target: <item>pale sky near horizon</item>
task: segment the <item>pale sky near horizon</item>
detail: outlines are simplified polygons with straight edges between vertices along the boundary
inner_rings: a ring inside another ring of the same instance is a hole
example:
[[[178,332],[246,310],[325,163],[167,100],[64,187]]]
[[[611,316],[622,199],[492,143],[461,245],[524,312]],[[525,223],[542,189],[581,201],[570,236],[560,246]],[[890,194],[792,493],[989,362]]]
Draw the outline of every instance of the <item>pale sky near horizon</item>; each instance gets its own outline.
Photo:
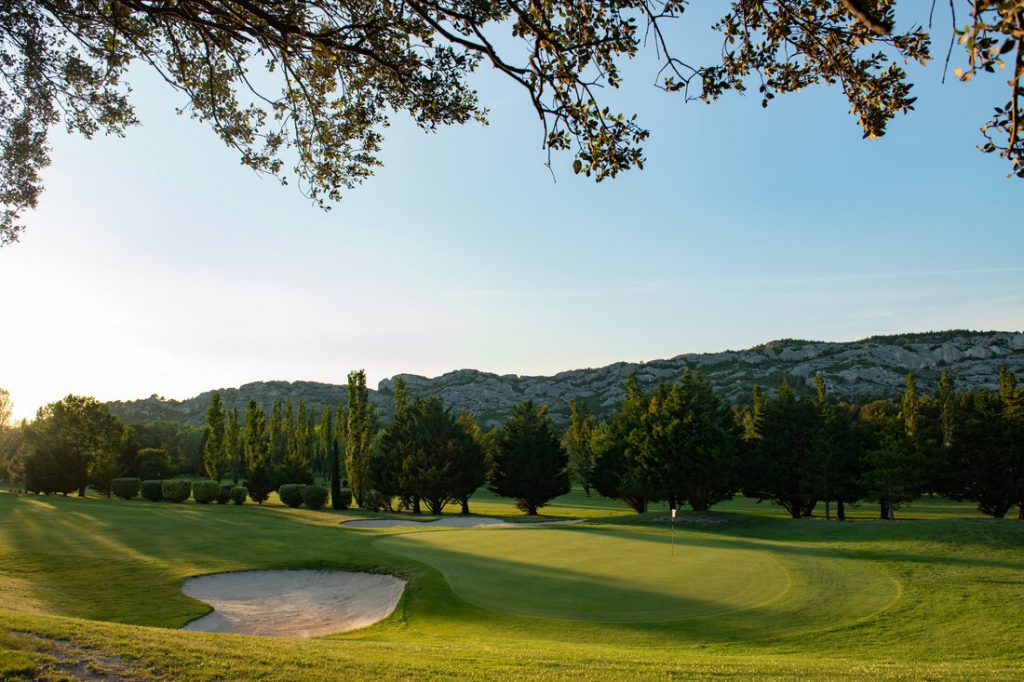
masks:
[[[3,321],[0,385],[10,390],[17,417],[30,417],[40,405],[74,392],[113,401],[157,394],[181,399],[209,389],[268,379],[344,382],[349,369],[366,368],[370,384],[403,371],[430,376],[465,367],[501,373],[546,374],[568,369],[744,347],[783,337],[839,341],[879,334],[959,328],[1021,330],[1024,323],[1024,181],[1009,179],[1007,161],[977,152],[978,129],[993,105],[1007,101],[1005,75],[941,85],[941,58],[926,69],[913,68],[918,111],[895,120],[882,140],[865,141],[838,90],[818,88],[776,100],[764,111],[755,93],[705,106],[651,89],[648,63],[620,96],[652,131],[645,169],[599,184],[571,173],[569,155],[555,155],[551,178],[540,143],[541,130],[523,94],[486,72],[476,80],[492,122],[424,134],[399,116],[385,133],[384,167],[326,214],[317,210],[295,188],[252,175],[209,129],[172,113],[183,101],[149,76],[133,81],[141,124],[121,139],[80,140],[55,130],[45,192],[20,243],[0,249],[0,317]]]

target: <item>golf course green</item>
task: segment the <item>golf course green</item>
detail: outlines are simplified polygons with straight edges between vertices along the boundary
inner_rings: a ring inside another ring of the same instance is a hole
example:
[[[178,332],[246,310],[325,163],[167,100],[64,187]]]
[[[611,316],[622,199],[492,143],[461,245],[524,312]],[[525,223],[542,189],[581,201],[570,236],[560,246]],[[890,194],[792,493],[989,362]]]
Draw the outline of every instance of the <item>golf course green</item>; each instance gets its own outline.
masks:
[[[772,507],[738,499],[704,515],[682,512],[673,530],[663,509],[638,516],[612,502],[574,492],[544,509],[547,518],[586,518],[575,525],[502,528],[345,528],[341,521],[367,517],[357,510],[344,512],[294,510],[273,503],[263,506],[202,505],[0,494],[0,679],[212,680],[399,679],[621,679],[724,676],[740,678],[1019,679],[1024,659],[1018,630],[1024,589],[1024,523],[980,517],[970,506],[937,499],[917,502],[895,523],[877,521],[870,506],[853,511],[854,521],[841,524],[817,518],[793,521]],[[303,640],[182,631],[184,624],[211,611],[209,606],[182,593],[187,578],[212,573],[260,569],[330,569],[392,574],[407,582],[395,612],[375,625],[347,633]],[[512,504],[481,493],[475,510],[520,521]]]
[[[856,620],[884,607],[898,595],[898,584],[884,571],[868,562],[853,562],[831,552],[793,557],[785,546],[712,539],[699,541],[689,536],[676,547],[666,529],[617,529],[611,526],[404,533],[374,543],[378,548],[424,562],[439,569],[458,596],[481,608],[523,616],[614,623],[648,623],[727,618],[746,632],[756,621],[781,619],[788,631],[837,625],[837,619]],[[696,632],[709,623],[694,622],[686,628]],[[755,611],[737,620],[733,613],[747,610]],[[761,626],[778,634],[768,621]]]

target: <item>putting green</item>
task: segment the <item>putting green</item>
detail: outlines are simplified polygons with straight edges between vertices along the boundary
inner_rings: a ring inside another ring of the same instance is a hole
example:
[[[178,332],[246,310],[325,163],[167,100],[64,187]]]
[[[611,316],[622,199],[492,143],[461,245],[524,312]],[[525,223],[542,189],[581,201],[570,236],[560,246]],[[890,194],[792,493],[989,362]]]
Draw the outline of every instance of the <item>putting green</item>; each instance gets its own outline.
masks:
[[[379,539],[374,545],[386,551],[427,563],[440,571],[458,596],[481,608],[523,616],[614,623],[690,622],[699,629],[704,618],[712,618],[716,628],[744,638],[755,636],[762,618],[775,622],[774,634],[829,627],[876,612],[898,596],[898,584],[885,574],[827,551],[795,554],[794,548],[681,534],[673,547],[667,532],[592,526],[555,528],[410,532]]]

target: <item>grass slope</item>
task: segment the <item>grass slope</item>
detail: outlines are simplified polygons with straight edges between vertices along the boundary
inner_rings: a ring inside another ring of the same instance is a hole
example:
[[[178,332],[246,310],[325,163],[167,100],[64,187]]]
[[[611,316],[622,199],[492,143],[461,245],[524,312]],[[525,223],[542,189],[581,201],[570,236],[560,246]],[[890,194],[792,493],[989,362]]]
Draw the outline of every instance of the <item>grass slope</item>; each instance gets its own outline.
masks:
[[[554,516],[586,515],[593,520],[580,526],[499,530],[361,530],[339,527],[338,521],[357,515],[250,506],[178,505],[0,494],[0,677],[104,674],[105,679],[254,680],[347,678],[548,678],[729,677],[1018,678],[1024,663],[1018,631],[1024,592],[1024,523],[978,518],[967,507],[939,500],[913,506],[914,519],[893,524],[874,521],[842,524],[784,519],[770,507],[739,500],[710,515],[680,514],[673,556],[664,513],[632,516],[613,503],[573,494],[545,511]],[[349,634],[302,642],[177,631],[209,608],[181,594],[180,583],[189,576],[225,570],[314,567],[385,571],[405,577],[410,584],[395,614],[379,625]],[[474,512],[512,516],[511,504],[482,495]]]

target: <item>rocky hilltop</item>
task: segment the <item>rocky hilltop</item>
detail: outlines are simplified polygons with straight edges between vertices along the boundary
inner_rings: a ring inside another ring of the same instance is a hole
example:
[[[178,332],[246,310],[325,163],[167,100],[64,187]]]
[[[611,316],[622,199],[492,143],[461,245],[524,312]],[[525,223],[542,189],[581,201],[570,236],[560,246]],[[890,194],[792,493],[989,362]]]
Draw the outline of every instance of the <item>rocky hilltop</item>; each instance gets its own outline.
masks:
[[[671,382],[687,370],[702,372],[729,401],[747,401],[755,384],[770,389],[777,387],[785,376],[800,393],[812,394],[815,375],[822,374],[832,394],[842,399],[862,401],[900,396],[904,388],[906,374],[913,371],[920,393],[934,394],[942,369],[948,370],[959,390],[998,387],[998,368],[1005,365],[1024,381],[1024,332],[976,332],[959,330],[869,338],[854,342],[835,343],[784,339],[737,351],[683,355],[641,363],[617,363],[599,368],[577,369],[550,376],[498,375],[465,368],[433,378],[400,374],[416,394],[440,396],[448,405],[473,411],[486,427],[501,423],[514,404],[529,399],[548,406],[557,425],[567,424],[569,400],[582,400],[593,413],[603,417],[613,412],[623,397],[623,381],[632,372],[641,385],[652,386],[661,381]],[[318,411],[325,405],[335,406],[345,393],[345,386],[311,382],[272,381],[246,384],[238,388],[219,389],[226,407],[243,410],[251,398],[268,410],[275,400],[304,400]],[[157,397],[109,404],[111,412],[128,424],[164,420],[201,424],[213,390],[183,401],[168,400]],[[381,381],[370,397],[385,418],[390,418],[395,377]]]

